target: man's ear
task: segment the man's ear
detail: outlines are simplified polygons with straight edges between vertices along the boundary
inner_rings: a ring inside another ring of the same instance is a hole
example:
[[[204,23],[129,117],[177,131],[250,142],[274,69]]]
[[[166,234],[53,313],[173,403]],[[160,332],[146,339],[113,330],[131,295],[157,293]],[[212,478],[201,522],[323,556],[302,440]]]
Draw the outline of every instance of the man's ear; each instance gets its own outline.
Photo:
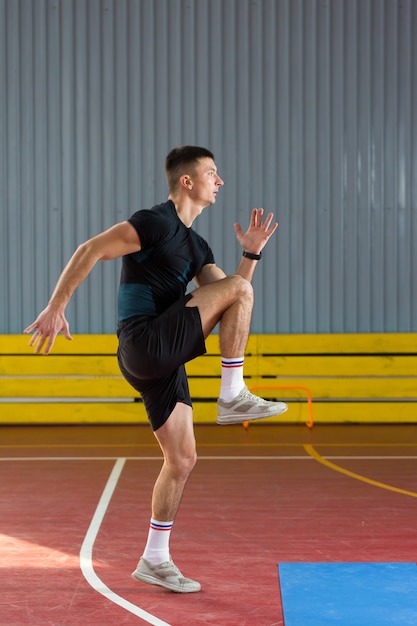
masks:
[[[188,190],[191,190],[193,185],[190,177],[188,174],[184,174],[180,177],[179,181],[181,186]]]

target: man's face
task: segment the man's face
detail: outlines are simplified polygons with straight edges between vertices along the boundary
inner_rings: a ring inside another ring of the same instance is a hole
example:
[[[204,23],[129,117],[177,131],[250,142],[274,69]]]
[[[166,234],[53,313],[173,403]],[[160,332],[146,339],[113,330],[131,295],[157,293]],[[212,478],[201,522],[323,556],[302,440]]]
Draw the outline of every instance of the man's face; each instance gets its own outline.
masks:
[[[207,206],[215,203],[217,194],[224,182],[217,173],[217,168],[213,160],[207,157],[199,159],[198,163],[195,167],[194,171],[189,177],[191,184],[190,193],[197,204],[198,203]]]

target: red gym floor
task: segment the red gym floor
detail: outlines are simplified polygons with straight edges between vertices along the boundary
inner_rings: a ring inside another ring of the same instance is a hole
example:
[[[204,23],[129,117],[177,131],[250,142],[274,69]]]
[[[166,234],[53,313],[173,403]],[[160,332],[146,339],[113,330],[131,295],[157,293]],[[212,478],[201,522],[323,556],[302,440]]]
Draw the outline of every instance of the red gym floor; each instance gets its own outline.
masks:
[[[284,624],[277,569],[278,562],[416,562],[417,545],[417,428],[413,426],[316,426],[310,431],[304,426],[251,425],[247,432],[243,427],[195,426],[200,460],[190,480],[171,537],[172,556],[185,575],[202,582],[201,593],[181,595],[134,581],[131,576],[147,537],[151,488],[160,466],[160,451],[148,426],[98,427],[2,427],[0,451],[1,484],[0,535],[1,565],[1,626],[103,626],[147,624],[179,626],[270,626]]]

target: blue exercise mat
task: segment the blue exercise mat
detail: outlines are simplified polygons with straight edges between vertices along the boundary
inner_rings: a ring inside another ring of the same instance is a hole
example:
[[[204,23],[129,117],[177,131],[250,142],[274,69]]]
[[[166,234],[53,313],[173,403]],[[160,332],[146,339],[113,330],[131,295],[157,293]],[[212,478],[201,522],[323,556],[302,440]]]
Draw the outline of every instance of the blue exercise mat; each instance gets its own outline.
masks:
[[[282,599],[285,626],[409,626],[417,626],[417,567],[415,563],[280,563],[278,568]]]

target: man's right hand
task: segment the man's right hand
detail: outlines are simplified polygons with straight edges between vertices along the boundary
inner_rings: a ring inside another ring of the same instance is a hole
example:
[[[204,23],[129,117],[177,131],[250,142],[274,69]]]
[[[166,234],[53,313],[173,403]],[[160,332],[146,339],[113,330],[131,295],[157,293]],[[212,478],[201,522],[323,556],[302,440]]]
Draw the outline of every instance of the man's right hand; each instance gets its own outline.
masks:
[[[36,320],[23,331],[28,334],[35,331],[30,341],[29,345],[35,347],[35,353],[39,353],[43,351],[43,355],[48,355],[52,348],[56,337],[60,331],[67,340],[73,340],[69,330],[69,325],[64,314],[53,310],[48,305],[38,316]]]

